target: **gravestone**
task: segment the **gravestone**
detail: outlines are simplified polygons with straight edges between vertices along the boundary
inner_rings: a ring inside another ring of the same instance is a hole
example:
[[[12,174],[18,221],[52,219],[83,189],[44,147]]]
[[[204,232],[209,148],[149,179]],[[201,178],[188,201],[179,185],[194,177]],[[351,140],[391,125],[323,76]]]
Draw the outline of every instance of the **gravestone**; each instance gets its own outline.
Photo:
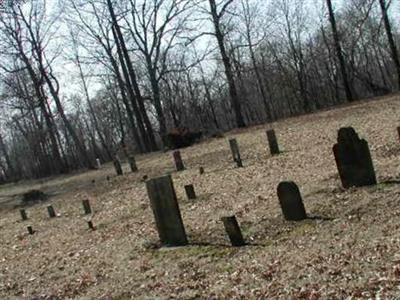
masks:
[[[100,169],[101,167],[101,162],[99,158],[96,158],[96,161],[97,169]]]
[[[227,217],[222,217],[221,219],[224,225],[226,231],[228,235],[231,242],[232,246],[243,246],[246,244],[244,240],[238,223],[235,216],[229,216]]]
[[[375,185],[377,182],[373,164],[370,153],[369,147],[367,141],[359,138],[356,132],[351,126],[347,128],[341,128],[338,133],[338,142],[334,145],[333,150],[338,170],[343,187],[348,188],[354,186],[358,187],[370,185]]]
[[[185,230],[177,200],[171,176],[167,175],[162,177],[151,179],[146,182],[147,190],[151,205],[153,211],[160,240],[163,246],[183,246],[188,244]]]
[[[27,220],[28,219],[25,209],[20,209],[20,214],[23,221]]]
[[[177,171],[181,171],[185,170],[184,164],[181,157],[180,151],[174,151],[173,154],[173,156],[176,168]]]
[[[47,207],[48,214],[50,218],[55,218],[56,216],[56,214],[54,208],[50,205],[48,206]]]
[[[188,199],[191,200],[196,199],[196,196],[195,192],[194,187],[191,183],[190,185],[185,185],[184,188]]]
[[[229,141],[230,147],[232,154],[232,156],[235,163],[236,161],[237,167],[243,167],[242,161],[241,158],[239,149],[238,144],[236,139],[230,139]]]
[[[115,156],[113,160],[113,162],[117,175],[119,176],[123,175],[123,172],[120,160],[119,160],[118,156]]]
[[[272,129],[266,131],[268,141],[271,155],[276,155],[280,153],[280,152],[276,136],[275,131]]]
[[[31,235],[33,235],[35,232],[32,227],[33,226],[27,226],[28,233]]]
[[[133,173],[138,171],[138,169],[136,163],[135,157],[132,155],[131,154],[128,158],[129,163],[130,167],[130,168]]]
[[[199,169],[199,173],[200,175],[204,174],[205,170],[204,171],[204,167],[200,167]]]
[[[293,182],[281,182],[278,186],[277,191],[280,204],[283,214],[285,219],[289,221],[298,221],[306,219],[307,215],[305,209],[299,189],[297,185]]]
[[[87,222],[89,229],[94,230],[95,230],[95,228],[92,221],[87,221]]]
[[[84,208],[84,214],[91,214],[92,212],[89,200],[88,199],[84,199],[83,201],[82,199],[83,210]]]

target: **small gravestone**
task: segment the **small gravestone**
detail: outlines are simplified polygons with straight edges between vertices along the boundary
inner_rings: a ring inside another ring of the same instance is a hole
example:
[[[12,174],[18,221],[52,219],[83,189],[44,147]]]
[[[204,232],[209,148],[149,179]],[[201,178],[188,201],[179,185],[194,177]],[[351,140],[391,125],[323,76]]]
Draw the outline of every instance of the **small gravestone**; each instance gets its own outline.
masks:
[[[50,204],[47,208],[48,214],[50,218],[55,218],[56,216],[56,214],[54,209]]]
[[[307,215],[305,209],[299,189],[297,185],[293,182],[281,182],[278,186],[277,193],[278,191],[278,196],[281,208],[285,219],[289,221],[298,221],[306,219]]]
[[[266,131],[268,141],[271,155],[276,155],[280,153],[280,152],[276,136],[275,131],[272,129]]]
[[[230,147],[232,154],[232,156],[235,163],[236,161],[237,167],[243,167],[242,161],[241,158],[239,149],[238,144],[236,139],[230,139],[229,141]]]
[[[32,227],[33,226],[27,226],[28,233],[31,235],[33,235],[35,232]]]
[[[128,158],[129,163],[131,171],[134,173],[138,171],[138,169],[136,163],[135,157],[132,155],[131,154]]]
[[[83,201],[82,199],[83,210],[84,208],[84,214],[91,214],[92,212],[89,200],[88,199],[84,199]]]
[[[118,176],[124,175],[123,174],[123,172],[120,160],[119,160],[118,156],[115,156],[113,160],[113,165],[114,163],[115,170]]]
[[[243,246],[246,244],[244,240],[238,223],[235,216],[229,216],[227,217],[222,217],[221,219],[224,225],[226,231],[228,235],[231,242],[232,246]]]
[[[89,229],[94,230],[95,230],[95,228],[92,221],[87,221],[87,222]]]
[[[199,169],[199,173],[200,175],[204,174],[205,170],[204,171],[204,167],[200,167]]]
[[[100,169],[101,167],[101,162],[99,158],[98,159],[97,157],[96,162],[97,169]]]
[[[21,220],[22,219],[24,221],[28,219],[25,209],[20,209]]]
[[[373,164],[370,153],[369,147],[367,141],[359,138],[356,132],[351,126],[347,128],[341,128],[338,133],[338,142],[334,145],[333,150],[339,174],[344,188],[348,188],[354,186],[358,187],[370,185],[375,185],[377,182]]]
[[[191,200],[196,199],[196,195],[195,192],[194,187],[191,183],[190,185],[185,185],[184,187],[187,197],[187,198]]]
[[[188,244],[185,230],[177,200],[171,176],[167,175],[162,177],[151,179],[146,182],[147,190],[151,205],[154,215],[159,236],[163,246],[183,246]]]
[[[185,170],[184,164],[181,157],[180,151],[174,151],[173,154],[173,156],[176,168],[177,171],[181,171]]]

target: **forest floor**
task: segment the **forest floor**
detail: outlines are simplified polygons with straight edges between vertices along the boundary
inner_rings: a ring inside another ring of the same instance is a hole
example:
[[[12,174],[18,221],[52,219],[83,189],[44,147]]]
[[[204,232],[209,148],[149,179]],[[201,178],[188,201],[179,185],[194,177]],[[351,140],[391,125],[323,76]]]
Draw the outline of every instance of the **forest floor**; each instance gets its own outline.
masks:
[[[174,172],[171,152],[137,156],[138,173],[130,173],[127,165],[123,165],[127,175],[116,177],[112,165],[106,165],[100,170],[0,187],[0,299],[297,299],[400,299],[400,183],[400,142],[396,130],[400,123],[400,94],[323,112],[287,119],[273,124],[283,153],[273,157],[269,154],[264,126],[229,132],[222,138],[210,139],[181,151],[187,170]],[[158,237],[143,178],[159,176],[167,173],[172,174],[190,246],[177,248],[158,248]],[[379,183],[375,186],[342,190],[332,151],[339,127],[353,126],[361,137],[368,140]],[[294,180],[300,188],[308,215],[323,217],[299,222],[288,222],[283,219],[276,193],[277,184],[284,180]],[[27,208],[29,221],[20,221],[19,209],[14,207],[23,192],[38,187],[52,196],[48,200]],[[241,226],[245,238],[250,244],[244,247],[231,247],[219,217],[235,214]],[[245,168],[234,168],[227,139],[234,137],[238,140]],[[89,198],[95,213],[92,218],[96,231],[88,230],[80,201]],[[192,182],[199,197],[194,202],[186,199],[183,187]],[[46,208],[51,203],[60,216],[48,219]],[[26,225],[32,225],[37,232],[33,235],[27,234]],[[205,167],[205,174],[199,175],[199,166]]]

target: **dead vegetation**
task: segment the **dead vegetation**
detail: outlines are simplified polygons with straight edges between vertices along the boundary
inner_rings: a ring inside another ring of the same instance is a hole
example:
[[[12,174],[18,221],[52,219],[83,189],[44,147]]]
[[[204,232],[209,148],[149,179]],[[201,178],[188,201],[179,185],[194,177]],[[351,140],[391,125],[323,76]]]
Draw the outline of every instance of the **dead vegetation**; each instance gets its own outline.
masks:
[[[124,164],[125,176],[115,176],[111,165],[104,166],[101,170],[55,178],[46,181],[3,186],[0,190],[2,204],[0,214],[0,299],[199,299],[365,299],[369,298],[396,299],[400,294],[400,183],[400,148],[396,128],[400,122],[399,95],[384,99],[273,123],[282,153],[273,157],[269,155],[264,126],[227,134],[225,139],[213,139],[180,151],[187,170],[175,173],[171,152],[151,154],[137,158],[139,173],[128,173],[128,164]],[[172,173],[190,246],[176,249],[159,249],[157,234],[143,179],[165,174]],[[344,126],[352,126],[369,142],[379,184],[371,187],[343,190],[340,185],[331,148],[336,141],[337,129]],[[282,217],[275,189],[281,180],[294,180],[300,188],[308,214],[315,217],[301,222],[286,222]],[[18,210],[7,204],[14,197],[33,189],[38,189],[53,196],[45,203],[39,203],[27,209],[29,221],[21,222]],[[236,214],[249,247],[231,248],[219,217],[229,214]],[[231,159],[228,140],[233,137],[238,140],[244,168],[237,169]],[[94,213],[92,219],[97,231],[89,231],[80,202],[89,197]],[[185,199],[184,185],[192,183],[199,197],[195,202]],[[61,216],[50,220],[47,216],[46,207],[50,202]],[[28,224],[38,231],[30,237],[26,230]],[[198,171],[200,165],[206,169],[202,176]]]

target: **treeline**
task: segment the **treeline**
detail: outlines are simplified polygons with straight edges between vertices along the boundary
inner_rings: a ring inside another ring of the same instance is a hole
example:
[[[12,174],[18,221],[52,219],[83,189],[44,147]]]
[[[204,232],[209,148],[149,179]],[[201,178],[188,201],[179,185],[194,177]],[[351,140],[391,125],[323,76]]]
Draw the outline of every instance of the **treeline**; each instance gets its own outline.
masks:
[[[21,4],[9,2],[1,9],[0,30],[0,90],[1,94],[0,147],[0,172],[2,181],[41,177],[63,173],[82,168],[94,168],[95,158],[110,162],[116,154],[144,153],[163,149],[169,132],[178,128],[201,131],[208,135],[234,128],[269,122],[282,118],[368,97],[382,95],[397,91],[400,85],[399,36],[397,24],[391,14],[395,3],[386,0],[350,0],[338,9],[334,0],[316,0],[311,4],[303,0],[117,0],[59,0],[56,6],[45,0],[34,0]]]

